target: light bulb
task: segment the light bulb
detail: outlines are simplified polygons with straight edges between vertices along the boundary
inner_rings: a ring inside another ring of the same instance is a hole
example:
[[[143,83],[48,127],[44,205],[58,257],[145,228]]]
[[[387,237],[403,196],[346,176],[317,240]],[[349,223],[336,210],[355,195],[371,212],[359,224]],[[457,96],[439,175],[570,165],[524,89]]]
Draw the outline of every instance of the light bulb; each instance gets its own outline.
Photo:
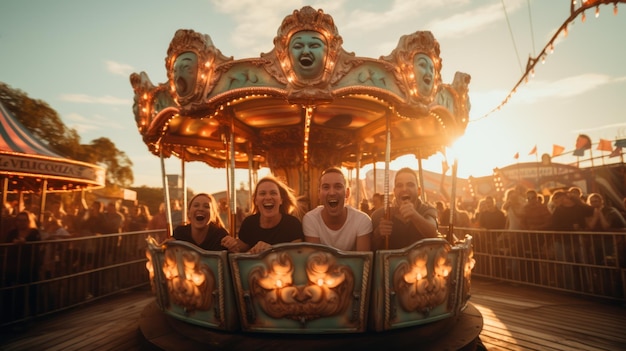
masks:
[[[599,6],[597,6],[595,12],[595,17],[598,18],[600,13]]]

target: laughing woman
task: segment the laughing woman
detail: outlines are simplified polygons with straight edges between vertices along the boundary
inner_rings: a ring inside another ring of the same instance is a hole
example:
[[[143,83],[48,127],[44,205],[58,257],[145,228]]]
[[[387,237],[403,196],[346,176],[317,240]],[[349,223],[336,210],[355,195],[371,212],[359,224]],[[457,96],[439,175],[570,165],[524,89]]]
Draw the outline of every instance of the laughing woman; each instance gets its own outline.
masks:
[[[205,193],[201,193],[194,196],[189,203],[187,214],[189,224],[179,226],[175,228],[173,235],[174,239],[190,242],[203,249],[213,251],[227,250],[227,248],[221,245],[222,238],[229,236],[217,212],[217,204],[215,200],[212,196]]]
[[[273,176],[263,177],[257,184],[253,197],[252,214],[244,219],[239,230],[238,240],[230,236],[223,239],[222,244],[232,252],[241,252],[258,253],[268,249],[274,244],[290,242],[301,242],[304,238],[301,222],[295,215],[298,210],[297,201],[290,188]]]

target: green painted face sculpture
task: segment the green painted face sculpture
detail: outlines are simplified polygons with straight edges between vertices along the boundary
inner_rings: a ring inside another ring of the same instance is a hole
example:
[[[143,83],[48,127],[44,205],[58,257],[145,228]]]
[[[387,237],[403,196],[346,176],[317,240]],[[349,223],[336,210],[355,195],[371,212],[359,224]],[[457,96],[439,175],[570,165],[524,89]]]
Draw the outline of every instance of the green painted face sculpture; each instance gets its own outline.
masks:
[[[415,55],[413,60],[414,64],[415,82],[416,80],[417,90],[420,96],[429,96],[432,92],[434,84],[434,64],[432,59],[428,55],[419,53]]]
[[[174,80],[177,94],[184,97],[192,93],[196,83],[198,67],[198,62],[197,55],[192,52],[184,52],[177,57],[173,68],[174,74]]]
[[[289,50],[294,71],[299,79],[314,79],[319,77],[323,73],[327,51],[327,46],[324,37],[319,33],[315,31],[301,31],[296,33],[291,37],[289,45]]]

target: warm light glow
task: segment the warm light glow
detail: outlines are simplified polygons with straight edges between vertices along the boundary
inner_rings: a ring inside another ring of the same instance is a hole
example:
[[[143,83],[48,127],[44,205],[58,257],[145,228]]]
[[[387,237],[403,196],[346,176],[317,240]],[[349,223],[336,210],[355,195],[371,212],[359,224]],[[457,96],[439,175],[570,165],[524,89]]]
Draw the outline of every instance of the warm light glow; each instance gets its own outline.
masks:
[[[598,18],[600,13],[599,6],[597,6],[595,12],[595,17]]]
[[[277,279],[275,283],[275,284],[277,288],[281,288],[283,287],[283,283],[282,280],[278,279]]]
[[[204,283],[205,279],[205,278],[203,274],[193,273],[191,276],[191,280],[193,281],[196,286],[198,286]]]

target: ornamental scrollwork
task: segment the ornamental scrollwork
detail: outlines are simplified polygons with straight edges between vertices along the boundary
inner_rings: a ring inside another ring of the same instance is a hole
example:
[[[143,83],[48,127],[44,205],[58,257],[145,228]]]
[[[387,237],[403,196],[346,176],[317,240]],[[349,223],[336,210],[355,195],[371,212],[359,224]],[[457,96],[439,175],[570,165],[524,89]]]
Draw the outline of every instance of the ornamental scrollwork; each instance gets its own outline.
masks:
[[[264,312],[272,318],[288,318],[302,323],[310,320],[338,315],[344,312],[351,303],[355,281],[353,272],[348,266],[340,265],[331,254],[320,252],[315,252],[308,257],[306,263],[306,283],[299,285],[294,281],[295,269],[294,263],[290,255],[286,253],[272,253],[264,259],[264,266],[257,267],[250,272],[249,276],[250,294]]]
[[[213,304],[213,295],[212,293],[216,286],[216,281],[213,273],[206,263],[202,263],[201,256],[196,252],[179,248],[168,248],[165,252],[164,262],[162,268],[171,302],[183,307],[188,313],[198,310],[205,311],[210,309]]]
[[[437,248],[434,254],[431,262],[429,262],[429,251],[436,249],[432,247],[422,247],[410,252],[406,260],[398,265],[393,274],[393,286],[397,296],[399,304],[405,311],[422,313],[427,314],[435,307],[445,302],[448,295],[448,281],[452,268],[448,254],[449,250],[443,247]]]

